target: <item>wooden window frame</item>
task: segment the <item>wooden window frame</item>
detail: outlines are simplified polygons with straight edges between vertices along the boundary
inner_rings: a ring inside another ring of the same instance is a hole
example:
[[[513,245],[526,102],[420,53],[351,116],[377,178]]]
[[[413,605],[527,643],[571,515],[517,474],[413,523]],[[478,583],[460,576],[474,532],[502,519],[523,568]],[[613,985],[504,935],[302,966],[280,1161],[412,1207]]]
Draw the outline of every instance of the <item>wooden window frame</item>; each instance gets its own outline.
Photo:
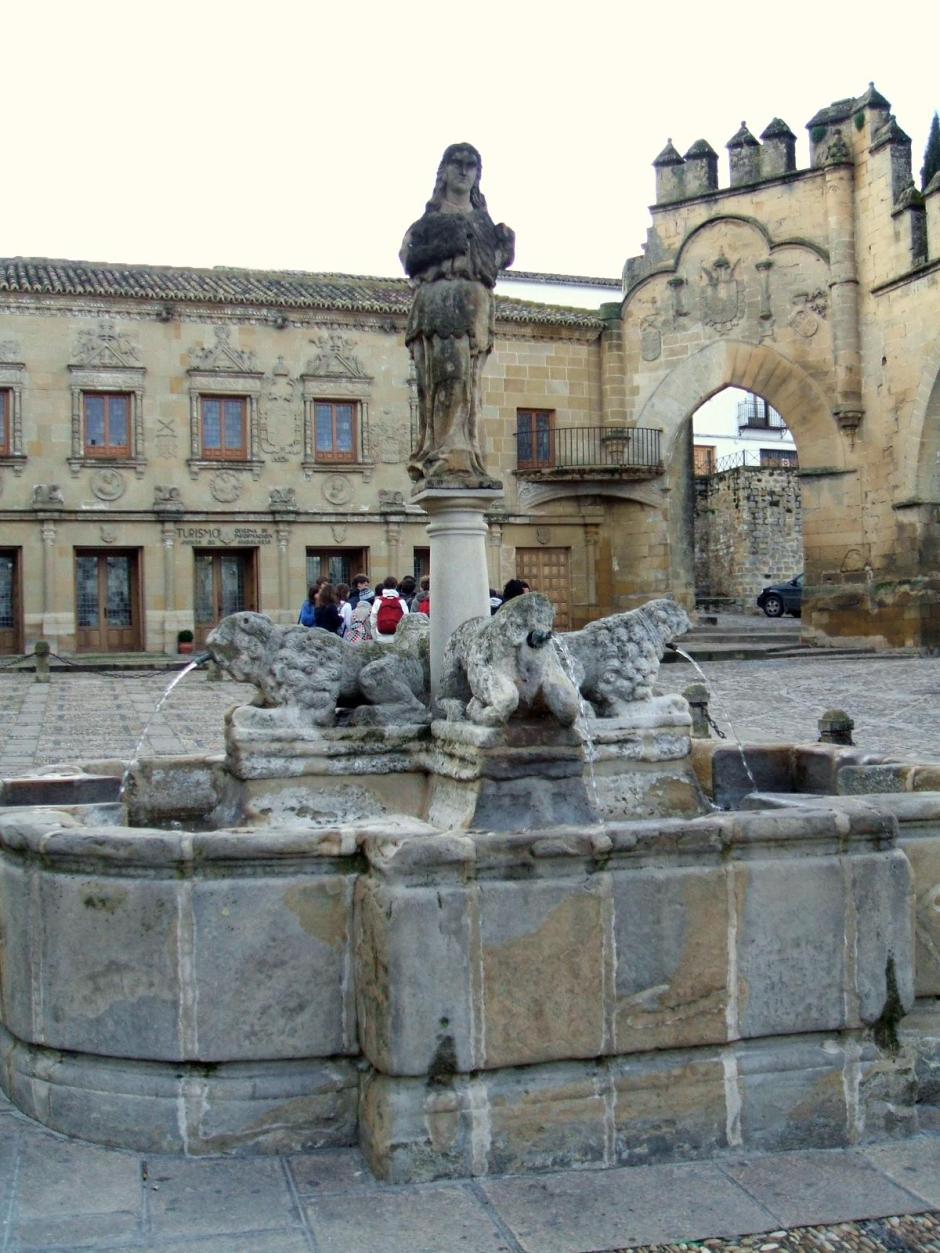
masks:
[[[82,456],[89,460],[127,461],[133,457],[134,420],[135,395],[132,391],[82,389]],[[105,443],[100,446],[89,444],[87,402],[94,397],[103,401],[104,415]],[[112,401],[117,398],[123,400],[126,407],[125,419],[127,438],[127,443],[118,445],[110,443],[110,410]]]
[[[693,477],[709,477],[715,473],[717,460],[716,451],[716,445],[702,444],[693,444]]]
[[[143,412],[145,370],[141,367],[91,367],[70,365],[68,369],[71,398],[71,450],[67,460],[72,476],[78,477],[83,468],[98,466],[103,462],[111,466],[132,469],[139,479],[145,474],[146,466]],[[122,395],[128,398],[128,444],[126,448],[88,447],[86,439],[86,422],[85,397],[91,395],[113,396]]]
[[[357,399],[349,398],[331,398],[317,397],[311,403],[311,443],[315,463],[323,465],[348,465],[360,463],[360,405]],[[339,406],[348,406],[352,413],[352,449],[348,452],[335,450],[336,440],[336,411]],[[332,413],[332,430],[334,450],[326,453],[317,447],[317,432],[318,410],[319,406],[330,406]]]
[[[520,470],[539,470],[556,468],[556,443],[555,439],[556,419],[556,411],[551,409],[535,408],[521,408],[516,410],[516,468]],[[538,457],[538,442],[537,419],[542,416],[548,416],[549,453],[547,459]],[[522,458],[520,451],[520,438],[521,426],[528,424],[531,442],[532,456],[526,459]]]
[[[250,399],[246,394],[208,393],[199,393],[199,420],[200,456],[203,461],[245,463],[249,458],[248,435],[248,420],[250,405]],[[205,405],[207,401],[220,403],[220,437],[221,447],[217,449],[206,448],[205,439]],[[227,447],[225,443],[226,435],[226,427],[224,405],[235,401],[241,405],[241,443],[238,448]]]

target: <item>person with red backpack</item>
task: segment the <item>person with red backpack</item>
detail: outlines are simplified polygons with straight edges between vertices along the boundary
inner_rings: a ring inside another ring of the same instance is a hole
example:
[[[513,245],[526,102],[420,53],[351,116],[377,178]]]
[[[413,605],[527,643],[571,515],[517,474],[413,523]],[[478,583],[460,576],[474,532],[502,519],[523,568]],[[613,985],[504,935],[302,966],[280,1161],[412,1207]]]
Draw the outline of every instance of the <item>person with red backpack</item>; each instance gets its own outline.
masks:
[[[389,576],[383,581],[381,592],[376,594],[370,617],[373,640],[388,643],[393,639],[399,623],[409,611],[407,605],[398,592],[396,578]]]

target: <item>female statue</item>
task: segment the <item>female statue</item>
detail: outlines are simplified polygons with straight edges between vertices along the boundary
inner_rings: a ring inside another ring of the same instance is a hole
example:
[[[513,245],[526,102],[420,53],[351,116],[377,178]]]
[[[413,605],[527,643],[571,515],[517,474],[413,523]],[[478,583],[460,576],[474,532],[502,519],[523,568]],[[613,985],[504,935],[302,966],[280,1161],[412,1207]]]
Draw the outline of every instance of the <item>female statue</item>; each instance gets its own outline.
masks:
[[[407,469],[414,480],[447,486],[495,486],[483,463],[479,435],[483,367],[494,342],[494,288],[498,272],[513,263],[514,233],[503,224],[493,225],[480,188],[481,158],[474,146],[464,143],[448,146],[439,165],[434,191],[422,217],[407,232],[399,256],[416,289],[405,337],[416,368],[420,434]]]

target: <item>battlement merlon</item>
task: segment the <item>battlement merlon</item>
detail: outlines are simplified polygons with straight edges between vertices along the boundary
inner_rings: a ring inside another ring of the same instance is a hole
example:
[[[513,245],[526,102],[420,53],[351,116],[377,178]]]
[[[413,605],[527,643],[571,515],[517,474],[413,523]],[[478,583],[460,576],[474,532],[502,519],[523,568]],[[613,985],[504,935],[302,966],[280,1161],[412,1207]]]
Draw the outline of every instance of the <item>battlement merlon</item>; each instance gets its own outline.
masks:
[[[809,171],[824,166],[836,131],[840,130],[852,150],[888,143],[898,148],[895,199],[910,178],[910,171],[904,172],[904,143],[911,143],[893,120],[890,104],[871,83],[861,96],[839,100],[820,110],[807,123],[810,145]],[[729,165],[729,190],[797,173],[795,154],[796,137],[782,118],[774,117],[757,140],[744,123],[728,143]],[[719,193],[716,154],[705,139],[696,140],[683,159],[671,139],[653,163],[656,173],[656,206],[670,205],[706,194]]]
[[[841,168],[856,198],[867,191],[877,208],[862,226],[868,258],[859,260],[860,278],[872,287],[919,272],[940,259],[940,203],[935,195],[924,203],[912,195],[911,140],[897,123],[888,100],[871,84],[861,96],[838,100],[817,112],[807,124],[810,150],[810,166],[796,169],[796,137],[782,118],[774,117],[757,140],[744,123],[728,143],[730,184],[718,187],[717,155],[706,139],[698,139],[682,157],[671,139],[656,159],[656,204],[649,206],[653,222],[640,256],[628,259],[623,272],[625,295],[648,276],[673,264],[687,236],[707,219],[721,214],[750,217],[750,195],[760,190],[765,217],[795,221],[790,206],[799,198],[799,224],[792,233],[827,248],[828,227],[818,220],[822,209],[806,210],[823,188],[826,172]]]

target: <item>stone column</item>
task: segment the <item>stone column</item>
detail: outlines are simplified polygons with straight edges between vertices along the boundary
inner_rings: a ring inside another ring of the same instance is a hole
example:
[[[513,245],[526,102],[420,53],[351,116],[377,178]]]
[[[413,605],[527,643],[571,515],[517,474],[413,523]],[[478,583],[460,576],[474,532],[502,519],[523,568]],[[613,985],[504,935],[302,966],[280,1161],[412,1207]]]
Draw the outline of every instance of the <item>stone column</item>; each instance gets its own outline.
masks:
[[[503,522],[501,517],[495,518],[491,517],[487,520],[489,525],[487,558],[488,578],[489,586],[498,591],[503,587],[503,581],[501,569],[501,551],[503,532]]]
[[[164,520],[161,524],[161,541],[163,552],[163,575],[165,634],[169,638],[170,631],[174,628],[170,620],[176,609],[175,562],[175,523]]]
[[[470,618],[489,615],[489,580],[487,566],[487,526],[485,514],[503,496],[500,490],[427,488],[418,492],[413,498],[430,516],[427,529],[430,545],[431,608],[431,630],[430,635],[432,696],[437,696],[444,648],[455,629]]]
[[[605,427],[623,427],[627,418],[626,365],[621,302],[608,302],[600,306],[600,316],[605,324],[600,341],[600,391],[602,420]]]
[[[586,523],[584,527],[586,551],[587,597],[589,607],[596,611],[598,607],[597,598],[597,574],[599,539],[599,525],[592,523]]]
[[[41,523],[41,533],[43,548],[43,558],[42,589],[43,593],[42,610],[44,616],[55,612],[54,582],[55,570],[55,560],[56,526],[54,521],[47,519]]]
[[[290,535],[290,526],[282,521],[278,521],[275,526],[275,533],[277,549],[279,620],[289,622],[291,618],[284,618],[290,609],[289,563],[288,550]]]
[[[838,131],[825,158],[825,193],[830,264],[830,297],[835,379],[834,416],[843,430],[854,431],[862,418],[860,349],[854,191],[854,167],[851,152]]]
[[[399,568],[399,552],[401,536],[401,519],[386,517],[385,522],[385,528],[387,563],[386,575],[390,574],[399,580],[403,575]],[[376,587],[379,579],[375,579]]]

